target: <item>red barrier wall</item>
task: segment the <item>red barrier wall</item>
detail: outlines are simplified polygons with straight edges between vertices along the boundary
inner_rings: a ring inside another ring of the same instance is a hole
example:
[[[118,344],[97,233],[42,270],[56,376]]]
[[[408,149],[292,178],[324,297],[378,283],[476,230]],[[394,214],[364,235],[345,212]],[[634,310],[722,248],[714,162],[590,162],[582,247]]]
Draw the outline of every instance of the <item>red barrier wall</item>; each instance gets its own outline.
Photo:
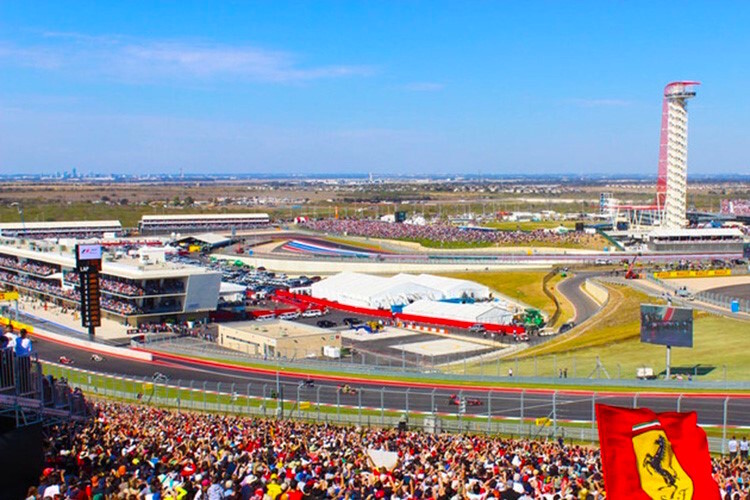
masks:
[[[474,323],[444,318],[439,318],[400,313],[394,315],[400,321],[456,328],[467,329],[471,327]],[[486,330],[489,331],[499,332],[505,334],[523,333],[525,329],[521,326],[484,324]]]
[[[296,294],[287,291],[277,290],[275,294],[280,301],[284,297],[285,301],[292,300],[304,302],[318,306],[325,307],[358,314],[374,316],[389,319],[397,319],[403,321],[431,325],[467,329],[471,327],[474,323],[443,318],[430,317],[398,313],[394,315],[391,311],[356,307],[314,297],[308,295]],[[485,324],[486,331],[508,334],[523,333],[525,330],[523,326]]]

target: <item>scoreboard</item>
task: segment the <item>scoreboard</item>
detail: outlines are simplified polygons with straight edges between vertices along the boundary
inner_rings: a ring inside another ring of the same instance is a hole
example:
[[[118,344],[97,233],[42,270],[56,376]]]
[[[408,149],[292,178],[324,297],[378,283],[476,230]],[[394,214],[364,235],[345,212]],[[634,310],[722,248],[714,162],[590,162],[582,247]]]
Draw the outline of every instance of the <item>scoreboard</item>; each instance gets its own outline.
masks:
[[[84,245],[80,244],[76,246],[76,269],[80,279],[81,313],[82,326],[87,327],[91,335],[93,335],[95,327],[101,326],[100,291],[99,271],[101,270],[102,249],[100,245]]]

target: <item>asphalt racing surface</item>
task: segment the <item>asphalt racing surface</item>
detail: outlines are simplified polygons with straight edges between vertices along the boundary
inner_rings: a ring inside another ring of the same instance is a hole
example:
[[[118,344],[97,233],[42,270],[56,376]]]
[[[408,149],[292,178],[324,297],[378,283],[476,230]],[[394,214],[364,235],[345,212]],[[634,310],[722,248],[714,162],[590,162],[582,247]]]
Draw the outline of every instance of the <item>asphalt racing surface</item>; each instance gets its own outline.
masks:
[[[724,286],[723,287],[708,289],[707,292],[721,294],[739,299],[746,300],[750,300],[750,284],[742,284],[738,285]]]
[[[577,273],[561,282],[557,286],[557,290],[567,298],[574,306],[576,313],[574,321],[578,324],[582,323],[591,317],[597,312],[599,308],[598,304],[594,301],[583,291],[581,287],[587,279],[595,276],[600,273],[592,272]]]
[[[315,379],[315,388],[305,389],[300,387],[301,376],[284,373],[257,373],[241,368],[206,366],[198,362],[171,360],[164,356],[154,355],[154,362],[140,362],[108,355],[100,362],[93,361],[86,350],[36,338],[33,342],[41,360],[56,362],[63,355],[75,361],[73,367],[106,373],[151,379],[157,372],[167,376],[170,383],[184,387],[193,383],[193,387],[226,392],[235,391],[239,394],[270,397],[270,390],[282,389],[285,399],[316,401],[333,405],[337,404],[400,410],[455,413],[458,407],[449,403],[449,396],[456,393],[483,402],[478,406],[467,406],[467,413],[486,416],[488,411],[495,417],[521,418],[521,399],[523,399],[523,418],[550,417],[552,413],[552,401],[556,399],[557,409],[556,419],[564,420],[591,421],[593,415],[592,394],[588,392],[566,391],[562,389],[556,394],[551,391],[536,390],[498,389],[490,390],[479,385],[464,390],[454,387],[432,386],[427,379],[424,386],[414,383],[351,380],[346,378],[339,380]],[[723,421],[724,396],[680,396],[671,394],[652,395],[637,394],[637,406],[647,406],[655,411],[675,411],[679,405],[681,411],[696,410],[700,424],[720,425]],[[727,425],[750,425],[750,398],[734,397],[728,401]],[[631,407],[634,402],[634,394],[597,393],[596,402]],[[342,395],[336,388],[346,382],[360,390],[357,395]]]

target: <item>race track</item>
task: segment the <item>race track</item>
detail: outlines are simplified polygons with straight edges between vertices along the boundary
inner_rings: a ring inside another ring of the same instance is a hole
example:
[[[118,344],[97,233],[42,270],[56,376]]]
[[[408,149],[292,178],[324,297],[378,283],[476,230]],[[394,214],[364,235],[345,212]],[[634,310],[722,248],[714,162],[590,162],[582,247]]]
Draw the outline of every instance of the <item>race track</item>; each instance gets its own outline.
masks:
[[[34,345],[40,359],[55,362],[63,355],[75,360],[75,367],[113,374],[150,378],[157,372],[168,376],[171,383],[185,387],[193,380],[194,387],[202,387],[204,383],[209,390],[216,390],[219,382],[221,390],[228,391],[233,383],[238,393],[269,398],[271,391],[279,387],[287,400],[297,398],[335,405],[361,405],[365,407],[381,408],[381,403],[386,409],[430,412],[436,408],[438,412],[455,413],[457,407],[449,404],[449,395],[460,392],[464,397],[481,399],[482,406],[469,406],[466,413],[486,416],[489,410],[493,416],[512,418],[551,417],[553,397],[557,405],[557,420],[591,421],[593,393],[561,390],[556,393],[546,390],[488,389],[480,385],[461,391],[455,387],[426,384],[375,381],[327,380],[317,379],[313,389],[299,388],[300,377],[286,373],[257,373],[244,368],[222,367],[208,367],[196,362],[171,360],[157,354],[153,363],[137,362],[106,355],[105,362],[94,362],[87,351],[36,338]],[[636,397],[638,406],[647,406],[656,411],[675,411],[680,406],[681,411],[696,410],[700,424],[721,425],[723,420],[724,396],[680,396],[669,394],[654,395],[625,393],[621,394],[600,393],[596,395],[596,402],[624,406],[632,406]],[[750,397],[734,397],[728,402],[727,423],[735,426],[750,425]],[[347,396],[338,394],[337,386],[347,381],[360,390],[359,395]],[[523,415],[521,415],[521,398],[523,398]]]
[[[597,276],[600,273],[592,272],[582,272],[576,274],[571,277],[564,280],[558,284],[557,290],[567,298],[573,305],[576,312],[574,321],[579,325],[594,315],[599,310],[599,306],[581,288],[587,279]]]

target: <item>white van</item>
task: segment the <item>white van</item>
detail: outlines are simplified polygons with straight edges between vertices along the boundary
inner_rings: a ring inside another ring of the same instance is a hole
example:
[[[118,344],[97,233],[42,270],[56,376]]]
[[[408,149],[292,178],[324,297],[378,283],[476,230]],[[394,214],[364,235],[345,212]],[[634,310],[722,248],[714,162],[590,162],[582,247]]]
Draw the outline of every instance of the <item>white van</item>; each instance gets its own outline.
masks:
[[[321,310],[319,309],[309,309],[303,312],[302,313],[302,317],[310,318],[311,317],[319,317],[323,314]]]
[[[298,319],[300,316],[300,312],[287,312],[282,314],[278,317],[281,319],[288,320]]]

